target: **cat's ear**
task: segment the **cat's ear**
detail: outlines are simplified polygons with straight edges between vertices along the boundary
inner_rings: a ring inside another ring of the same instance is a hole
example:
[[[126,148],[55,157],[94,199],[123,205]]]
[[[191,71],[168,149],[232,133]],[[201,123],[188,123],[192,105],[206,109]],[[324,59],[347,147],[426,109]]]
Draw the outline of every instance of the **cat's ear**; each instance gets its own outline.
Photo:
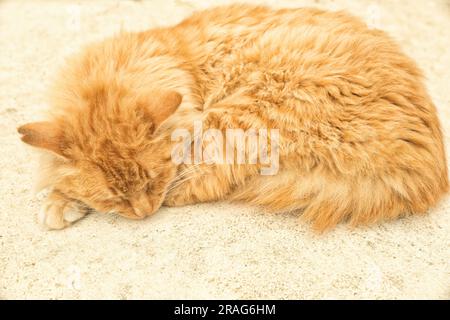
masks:
[[[63,157],[63,134],[59,127],[54,124],[50,122],[42,121],[44,122],[35,122],[26,124],[21,126],[17,129],[20,134],[22,134],[22,141],[32,146],[48,150],[53,152]]]
[[[152,102],[152,106],[150,107],[149,114],[151,116],[152,120],[156,127],[157,127],[165,120],[175,112],[181,103],[182,99],[182,95],[175,91],[168,91],[164,92],[160,92]]]

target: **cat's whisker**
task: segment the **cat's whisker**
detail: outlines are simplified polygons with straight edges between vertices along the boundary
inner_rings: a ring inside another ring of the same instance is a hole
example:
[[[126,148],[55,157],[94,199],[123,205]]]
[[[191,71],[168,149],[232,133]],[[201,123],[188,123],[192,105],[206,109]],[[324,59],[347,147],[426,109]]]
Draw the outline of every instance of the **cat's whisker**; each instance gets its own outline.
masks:
[[[191,177],[187,177],[178,181],[176,181],[176,183],[172,185],[168,188],[167,192],[169,192],[174,189],[178,187],[186,182],[195,178],[197,178],[201,176],[205,176],[206,175],[204,172],[203,174],[190,176]]]
[[[187,181],[192,179],[193,178],[195,177],[193,176],[189,177],[187,177],[183,179],[175,181],[175,183],[174,183],[169,187],[167,191],[170,191],[176,188]]]
[[[191,173],[196,172],[197,172],[198,165],[194,166],[196,167],[190,168],[189,169],[184,171],[177,176],[175,177],[175,181],[176,180],[185,176]]]
[[[172,183],[173,182],[182,178],[185,177],[185,176],[198,171],[199,164],[195,164],[193,165],[187,169],[183,171],[172,179]]]

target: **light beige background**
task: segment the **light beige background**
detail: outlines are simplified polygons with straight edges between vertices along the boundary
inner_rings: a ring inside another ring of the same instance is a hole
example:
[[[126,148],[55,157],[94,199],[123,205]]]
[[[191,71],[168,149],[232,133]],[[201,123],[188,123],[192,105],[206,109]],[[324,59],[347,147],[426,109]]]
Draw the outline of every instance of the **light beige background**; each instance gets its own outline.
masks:
[[[36,160],[33,151],[21,144],[15,129],[19,124],[38,119],[39,113],[45,106],[44,92],[51,76],[66,56],[88,42],[102,39],[121,30],[137,30],[175,23],[196,9],[228,1],[159,0],[146,1],[0,1],[0,298],[224,298],[450,298],[450,201],[449,196],[426,217],[413,217],[368,228],[349,230],[345,225],[324,236],[316,236],[292,214],[282,215],[268,215],[255,209],[219,203],[161,210],[153,217],[141,222],[129,221],[119,217],[93,214],[67,230],[49,232],[42,230],[35,222],[41,199],[31,193]],[[450,141],[450,51],[450,1],[371,1],[341,0],[291,1],[264,1],[279,6],[313,6],[332,9],[346,9],[396,37],[406,52],[416,59],[425,72],[429,89],[439,110],[446,135],[447,149]]]

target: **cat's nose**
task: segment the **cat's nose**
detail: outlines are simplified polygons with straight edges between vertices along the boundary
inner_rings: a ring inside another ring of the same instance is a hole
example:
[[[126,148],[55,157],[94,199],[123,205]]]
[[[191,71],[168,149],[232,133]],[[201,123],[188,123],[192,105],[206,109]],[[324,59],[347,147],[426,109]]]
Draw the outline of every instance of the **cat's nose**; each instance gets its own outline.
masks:
[[[136,215],[142,218],[146,217],[146,216],[151,214],[153,211],[153,207],[146,194],[139,194],[129,199],[129,200]]]

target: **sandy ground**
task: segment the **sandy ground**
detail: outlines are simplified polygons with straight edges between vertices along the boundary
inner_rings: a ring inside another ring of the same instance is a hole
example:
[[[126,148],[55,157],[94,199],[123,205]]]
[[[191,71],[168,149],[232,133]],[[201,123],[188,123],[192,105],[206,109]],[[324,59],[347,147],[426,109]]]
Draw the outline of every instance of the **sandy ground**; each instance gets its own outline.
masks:
[[[0,254],[0,299],[27,298],[192,298],[196,299],[219,298],[388,298],[450,298],[450,197],[445,198],[427,217],[413,217],[368,228],[349,230],[345,225],[324,236],[316,236],[294,215],[268,215],[255,209],[219,203],[178,208],[164,208],[156,215],[142,222],[129,221],[119,217],[94,214],[66,230],[49,232],[41,229],[35,220],[42,199],[31,192],[37,163],[33,151],[21,144],[15,129],[19,124],[38,119],[40,111],[45,108],[45,87],[63,58],[84,44],[113,34],[121,29],[136,30],[175,23],[194,10],[227,1],[152,1],[22,1],[0,2]],[[425,72],[429,89],[437,105],[446,135],[447,149],[450,141],[449,47],[450,1],[356,1],[344,0],[288,1],[265,1],[280,6],[313,6],[332,9],[345,8],[377,27],[387,30],[398,39],[406,52],[417,60]]]

